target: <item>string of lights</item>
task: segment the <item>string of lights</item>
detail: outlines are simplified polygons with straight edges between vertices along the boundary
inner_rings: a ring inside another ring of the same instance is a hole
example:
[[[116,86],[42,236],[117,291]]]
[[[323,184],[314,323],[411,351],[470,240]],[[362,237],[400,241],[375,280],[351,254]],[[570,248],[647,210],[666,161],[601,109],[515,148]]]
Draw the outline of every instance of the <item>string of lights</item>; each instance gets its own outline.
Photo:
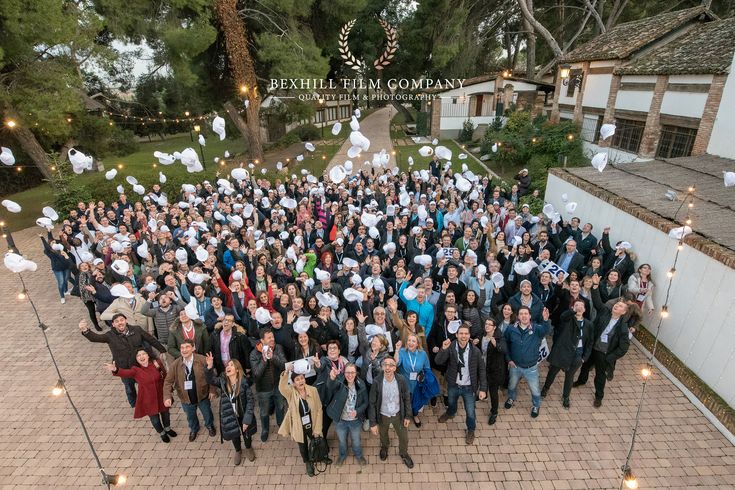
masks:
[[[659,341],[659,337],[663,321],[669,317],[669,302],[671,289],[676,272],[676,268],[680,254],[683,250],[685,233],[682,233],[677,245],[672,267],[667,273],[668,283],[664,300],[657,323],[654,335],[654,343],[646,362],[646,366],[642,368],[640,374],[643,379],[640,397],[639,397],[631,439],[625,462],[621,468],[623,475],[620,485],[620,489],[626,488],[632,490],[638,489],[639,484],[637,478],[634,474],[630,463],[634,450],[640,423],[640,417],[645,398],[647,384],[653,374],[654,362]],[[694,198],[695,186],[690,186],[685,197],[672,218],[675,223],[678,214],[686,203],[688,211],[694,207]],[[691,216],[688,212],[684,223],[689,227],[692,222]]]
[[[20,301],[28,300],[30,304],[37,321],[38,326],[43,336],[45,345],[47,349],[58,378],[57,382],[53,387],[51,391],[53,396],[58,397],[64,394],[76,416],[82,430],[83,435],[95,461],[97,468],[100,473],[102,481],[102,485],[109,489],[113,486],[123,486],[127,481],[127,477],[123,474],[111,474],[106,472],[102,464],[81,414],[73,400],[68,390],[62,373],[50,344],[48,336],[46,332],[50,327],[42,321],[38,310],[31,296],[23,278],[22,273],[16,273],[19,279],[22,287],[21,291],[17,296]],[[10,232],[6,230],[5,222],[0,222],[0,229],[3,238],[7,239],[7,246],[9,251],[19,253]]]

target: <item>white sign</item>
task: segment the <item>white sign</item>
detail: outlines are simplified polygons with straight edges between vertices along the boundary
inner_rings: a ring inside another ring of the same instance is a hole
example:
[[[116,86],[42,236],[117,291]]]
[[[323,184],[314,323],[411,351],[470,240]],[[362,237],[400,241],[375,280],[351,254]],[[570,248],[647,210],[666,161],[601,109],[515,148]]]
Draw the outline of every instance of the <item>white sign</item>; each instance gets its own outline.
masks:
[[[564,281],[568,277],[569,273],[552,261],[548,261],[541,271],[542,272],[549,272],[554,283],[557,284]],[[559,276],[560,272],[563,275],[560,281]]]

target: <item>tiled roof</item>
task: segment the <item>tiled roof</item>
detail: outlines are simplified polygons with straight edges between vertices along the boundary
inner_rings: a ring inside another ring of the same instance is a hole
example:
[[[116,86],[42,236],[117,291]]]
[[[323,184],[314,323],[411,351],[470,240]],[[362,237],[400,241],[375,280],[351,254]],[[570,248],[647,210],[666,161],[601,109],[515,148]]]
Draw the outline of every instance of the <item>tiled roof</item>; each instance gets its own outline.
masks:
[[[615,73],[640,75],[657,74],[722,74],[729,73],[735,51],[735,17],[722,20],[704,23],[695,27],[684,35],[660,47],[655,49],[617,69]]]
[[[715,17],[703,6],[670,12],[640,20],[623,23],[616,26],[605,33],[580,46],[565,56],[565,61],[570,62],[619,59],[625,59],[633,53],[646,46],[702,14],[707,15],[709,19]]]
[[[723,171],[734,169],[735,160],[709,155],[703,155],[609,166],[601,173],[590,166],[565,169],[552,169],[551,173],[564,179],[665,232],[682,225],[686,212],[677,212],[682,204],[681,200],[673,202],[664,197],[668,190],[674,190],[681,199],[686,195],[688,186],[695,185],[694,201],[695,205],[691,212],[693,234],[687,237],[686,241],[689,245],[735,269],[735,229],[728,224],[735,223],[735,193],[723,184]]]

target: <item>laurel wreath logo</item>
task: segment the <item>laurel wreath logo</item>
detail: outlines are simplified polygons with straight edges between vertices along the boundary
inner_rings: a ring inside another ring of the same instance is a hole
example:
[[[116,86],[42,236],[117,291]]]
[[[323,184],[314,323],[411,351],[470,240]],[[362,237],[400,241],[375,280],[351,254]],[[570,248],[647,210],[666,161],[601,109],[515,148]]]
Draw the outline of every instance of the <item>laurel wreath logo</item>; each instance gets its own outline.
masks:
[[[398,41],[396,29],[383,19],[378,20],[386,35],[387,43],[385,49],[381,55],[374,61],[373,65],[376,70],[381,70],[390,64],[398,48]],[[348,38],[350,33],[356,22],[356,18],[345,24],[340,30],[338,38],[338,48],[341,55],[347,65],[357,72],[362,72],[366,67],[364,62],[357,59],[351,52],[348,43]]]

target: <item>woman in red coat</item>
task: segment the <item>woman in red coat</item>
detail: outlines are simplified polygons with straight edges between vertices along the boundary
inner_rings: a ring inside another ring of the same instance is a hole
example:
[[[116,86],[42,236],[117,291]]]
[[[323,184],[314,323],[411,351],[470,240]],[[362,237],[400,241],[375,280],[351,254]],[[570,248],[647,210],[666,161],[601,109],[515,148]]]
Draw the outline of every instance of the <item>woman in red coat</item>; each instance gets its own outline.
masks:
[[[163,387],[166,371],[160,360],[151,360],[146,350],[140,349],[136,354],[137,364],[128,369],[118,369],[114,362],[105,364],[106,368],[111,371],[113,375],[123,378],[133,378],[138,386],[138,393],[135,406],[134,418],[137,419],[148,416],[153,426],[159,434],[163,442],[170,443],[170,437],[176,437],[177,433],[171,429],[169,409],[163,404]]]

